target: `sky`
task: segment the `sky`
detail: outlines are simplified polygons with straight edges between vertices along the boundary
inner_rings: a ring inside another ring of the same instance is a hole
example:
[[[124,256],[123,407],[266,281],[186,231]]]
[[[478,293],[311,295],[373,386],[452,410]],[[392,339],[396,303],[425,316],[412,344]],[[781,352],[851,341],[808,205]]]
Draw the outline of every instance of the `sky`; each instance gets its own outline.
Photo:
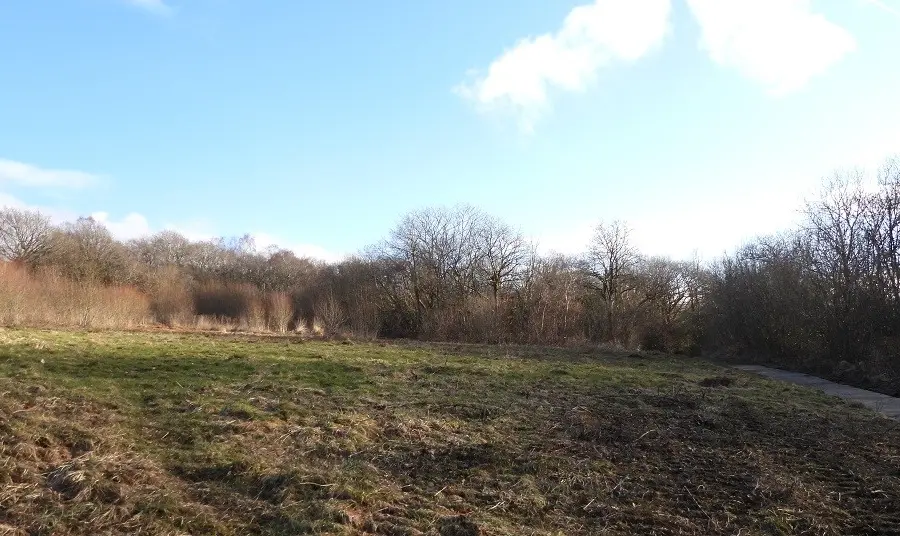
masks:
[[[260,247],[275,244],[330,261],[383,239],[406,212],[429,206],[473,204],[517,227],[545,252],[583,252],[598,221],[626,220],[637,246],[649,255],[714,258],[757,236],[793,226],[804,201],[834,171],[861,166],[872,171],[884,158],[900,152],[900,0],[476,0],[438,1],[150,0],[4,0],[0,5],[0,205],[41,209],[58,222],[90,214],[123,240],[170,228],[195,239],[252,233]]]

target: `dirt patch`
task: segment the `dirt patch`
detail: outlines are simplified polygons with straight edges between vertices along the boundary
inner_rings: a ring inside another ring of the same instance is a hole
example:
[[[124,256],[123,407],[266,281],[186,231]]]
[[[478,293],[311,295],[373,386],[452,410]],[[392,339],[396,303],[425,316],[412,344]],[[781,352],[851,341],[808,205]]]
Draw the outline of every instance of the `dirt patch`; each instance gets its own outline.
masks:
[[[478,526],[468,518],[464,516],[454,516],[440,519],[437,524],[437,529],[440,536],[479,536],[480,532]]]
[[[699,386],[709,388],[713,388],[728,387],[732,386],[736,382],[733,378],[725,376],[716,376],[712,377],[708,377],[701,380],[698,383]]]

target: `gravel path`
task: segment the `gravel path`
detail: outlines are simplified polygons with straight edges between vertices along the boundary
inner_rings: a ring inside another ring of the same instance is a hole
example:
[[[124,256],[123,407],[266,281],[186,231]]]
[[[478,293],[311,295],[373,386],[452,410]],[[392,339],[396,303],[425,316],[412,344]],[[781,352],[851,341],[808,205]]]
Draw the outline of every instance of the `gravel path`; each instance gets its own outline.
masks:
[[[818,389],[828,394],[858,402],[892,419],[900,420],[900,398],[893,397],[879,393],[840,384],[805,374],[787,371],[756,365],[744,365],[735,367],[741,370],[758,374],[769,378],[811,387]]]

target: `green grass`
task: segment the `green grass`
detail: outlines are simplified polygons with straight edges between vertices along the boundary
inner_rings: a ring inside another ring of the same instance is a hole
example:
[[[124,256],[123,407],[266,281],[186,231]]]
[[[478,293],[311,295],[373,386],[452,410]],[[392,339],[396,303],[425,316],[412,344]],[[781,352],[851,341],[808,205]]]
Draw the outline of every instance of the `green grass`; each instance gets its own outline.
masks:
[[[900,433],[896,423],[811,390],[764,380],[693,359],[526,347],[319,342],[288,338],[186,334],[0,330],[0,534],[383,534],[388,535],[731,534],[900,534]]]

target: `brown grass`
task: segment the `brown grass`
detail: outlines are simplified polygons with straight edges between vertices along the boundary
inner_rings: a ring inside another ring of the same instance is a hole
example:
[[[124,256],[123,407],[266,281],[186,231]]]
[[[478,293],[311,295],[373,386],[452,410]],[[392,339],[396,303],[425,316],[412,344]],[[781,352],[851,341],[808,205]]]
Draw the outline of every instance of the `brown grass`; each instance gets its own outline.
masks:
[[[900,431],[894,422],[807,389],[772,382],[690,359],[541,347],[309,342],[278,336],[4,330],[0,338],[0,523],[24,534],[264,534],[555,535],[634,534],[682,535],[893,534],[900,532]]]
[[[283,334],[287,332],[294,317],[293,301],[288,293],[282,292],[272,292],[265,297],[264,306],[267,328],[275,332]]]
[[[149,301],[145,295],[130,287],[108,287],[97,284],[72,281],[49,271],[32,275],[25,270],[7,263],[0,263],[0,322],[7,326],[71,326],[85,328],[132,328],[152,322],[152,318]]]

